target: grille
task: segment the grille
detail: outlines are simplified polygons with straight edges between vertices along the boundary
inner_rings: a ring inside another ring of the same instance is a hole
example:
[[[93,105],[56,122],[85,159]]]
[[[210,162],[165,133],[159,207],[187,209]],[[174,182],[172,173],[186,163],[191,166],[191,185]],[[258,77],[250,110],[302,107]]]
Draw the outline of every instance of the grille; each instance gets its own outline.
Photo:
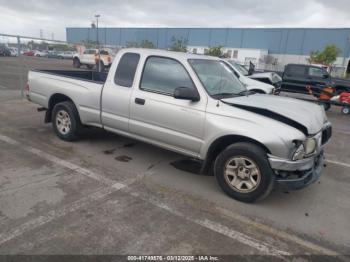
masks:
[[[330,126],[328,127],[322,131],[322,145],[323,145],[329,141],[329,140],[332,135],[332,127]]]

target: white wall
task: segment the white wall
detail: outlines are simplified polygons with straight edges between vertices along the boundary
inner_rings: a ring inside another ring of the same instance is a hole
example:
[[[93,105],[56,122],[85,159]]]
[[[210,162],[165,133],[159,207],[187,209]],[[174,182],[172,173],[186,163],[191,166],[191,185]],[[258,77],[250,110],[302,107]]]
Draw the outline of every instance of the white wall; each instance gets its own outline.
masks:
[[[259,65],[261,62],[260,60],[268,54],[268,50],[260,49],[249,49],[233,48],[223,47],[222,50],[224,53],[229,54],[229,59],[233,59],[240,63],[240,64],[244,64],[249,65],[249,61],[253,62],[255,65]],[[188,46],[188,52],[192,53],[201,54],[205,54],[205,51],[209,49],[209,47],[205,46]]]

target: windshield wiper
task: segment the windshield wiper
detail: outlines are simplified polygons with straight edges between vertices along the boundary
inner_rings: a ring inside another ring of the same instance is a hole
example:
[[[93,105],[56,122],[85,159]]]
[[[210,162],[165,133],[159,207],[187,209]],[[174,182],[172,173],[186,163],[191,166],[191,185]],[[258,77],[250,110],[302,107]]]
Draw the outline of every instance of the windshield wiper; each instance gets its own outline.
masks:
[[[240,95],[238,96],[243,95],[247,95],[254,94],[254,92],[249,90],[244,90],[240,92],[235,95]]]
[[[238,94],[234,93],[222,92],[224,93],[219,93],[211,95],[215,98],[221,98],[225,97],[238,96],[236,95]]]

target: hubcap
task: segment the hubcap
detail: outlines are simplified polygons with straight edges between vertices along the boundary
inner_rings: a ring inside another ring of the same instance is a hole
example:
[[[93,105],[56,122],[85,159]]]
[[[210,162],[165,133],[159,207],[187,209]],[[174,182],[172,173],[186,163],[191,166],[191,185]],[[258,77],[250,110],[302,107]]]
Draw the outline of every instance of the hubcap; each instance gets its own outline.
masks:
[[[65,135],[69,133],[71,129],[71,122],[69,114],[65,111],[64,110],[60,110],[57,114],[56,119],[56,126],[58,130],[60,133]]]
[[[261,175],[260,171],[258,167],[254,161],[246,157],[239,156],[235,156],[228,160],[226,163],[224,171],[224,175],[227,182],[233,190],[242,193],[248,193],[253,191],[259,186],[261,179]]]

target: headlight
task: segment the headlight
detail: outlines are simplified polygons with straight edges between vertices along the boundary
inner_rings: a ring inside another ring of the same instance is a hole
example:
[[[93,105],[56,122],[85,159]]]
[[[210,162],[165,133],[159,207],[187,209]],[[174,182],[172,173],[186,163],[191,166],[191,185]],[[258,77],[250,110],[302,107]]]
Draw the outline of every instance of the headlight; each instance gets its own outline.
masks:
[[[305,158],[305,156],[306,156],[315,152],[317,145],[316,139],[314,138],[308,138],[303,142],[299,144],[296,150],[293,155],[293,160],[301,160]]]
[[[304,145],[306,155],[313,154],[316,149],[317,144],[316,139],[312,138],[309,138],[305,140]]]
[[[293,157],[294,162],[296,160],[300,160],[304,159],[305,155],[306,155],[305,151],[304,144],[301,144],[297,149],[294,154]]]

